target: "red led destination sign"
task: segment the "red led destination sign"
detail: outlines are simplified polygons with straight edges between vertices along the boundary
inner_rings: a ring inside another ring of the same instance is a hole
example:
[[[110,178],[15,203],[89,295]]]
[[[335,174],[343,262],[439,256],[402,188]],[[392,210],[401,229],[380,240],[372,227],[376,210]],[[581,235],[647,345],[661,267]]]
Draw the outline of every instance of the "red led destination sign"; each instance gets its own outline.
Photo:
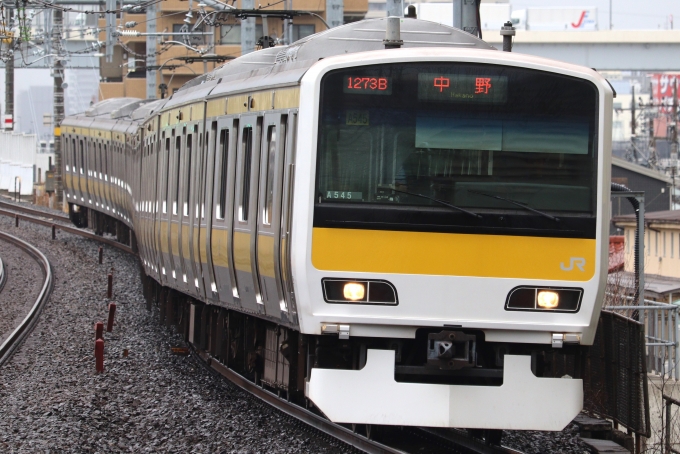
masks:
[[[391,95],[392,89],[391,78],[385,77],[346,76],[344,76],[343,93],[369,94]]]
[[[420,73],[418,77],[418,98],[422,101],[457,102],[488,103],[505,103],[507,99],[507,76],[481,76],[454,74]]]

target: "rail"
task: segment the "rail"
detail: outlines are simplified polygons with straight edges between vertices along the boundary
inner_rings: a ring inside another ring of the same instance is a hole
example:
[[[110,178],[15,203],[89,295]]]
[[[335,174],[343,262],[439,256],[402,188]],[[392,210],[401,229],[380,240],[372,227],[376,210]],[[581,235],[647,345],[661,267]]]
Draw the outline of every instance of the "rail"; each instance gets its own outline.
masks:
[[[17,247],[21,249],[36,260],[42,269],[45,276],[44,282],[40,292],[35,302],[26,316],[22,321],[5,340],[0,347],[0,366],[4,365],[6,361],[10,358],[12,354],[34,327],[43,308],[52,292],[53,284],[53,277],[50,264],[45,255],[36,248],[28,243],[20,239],[6,233],[0,231],[0,239],[13,244]]]
[[[665,441],[664,439],[665,454],[680,454],[680,451],[674,448],[675,447],[680,448],[680,435],[678,432],[680,429],[680,401],[670,396],[662,394],[665,410],[665,417],[663,422],[664,428],[664,433]],[[672,426],[675,428],[676,442],[673,442],[671,430]],[[673,416],[672,407],[674,406],[678,407],[674,418]]]
[[[242,389],[281,411],[320,431],[367,453],[376,454],[406,454],[405,448],[398,446],[392,446],[378,442],[339,424],[334,423],[325,418],[295,404],[260,386],[245,378],[225,365],[205,351],[192,346],[191,350],[192,354],[196,355],[202,364],[214,373],[219,374]],[[418,431],[418,436],[428,438],[435,441],[442,441],[456,446],[456,452],[479,454],[523,454],[520,452],[506,447],[490,446],[486,445],[481,441],[466,436],[464,431],[413,427],[415,428],[402,428],[405,430]]]
[[[652,372],[662,376],[668,375],[680,380],[680,317],[680,305],[665,303],[644,299],[645,305],[615,305],[605,306],[608,311],[625,311],[627,316],[631,316],[633,312],[638,312],[640,321],[645,325],[645,330],[647,365],[648,372]],[[632,300],[630,296],[616,295],[617,298]],[[606,296],[614,296],[609,292]]]
[[[6,278],[5,267],[4,263],[0,257],[0,293],[2,290],[6,282]]]
[[[36,215],[42,215],[43,217],[47,217],[62,220],[66,222],[70,222],[68,216],[58,213],[49,213],[27,207],[22,206],[15,203],[11,203],[3,201],[0,201],[0,207],[19,212]]]
[[[0,209],[0,215],[12,217],[18,220],[24,220],[32,223],[50,227],[54,229],[73,234],[100,242],[117,248],[126,252],[134,255],[135,253],[131,248],[117,241],[100,236],[82,229],[63,224],[56,223],[52,220],[35,217],[25,214],[20,214],[16,212]],[[10,209],[17,211],[21,211],[34,214],[41,217],[52,218],[51,214],[23,207],[22,210],[16,210],[13,204]],[[56,218],[60,221],[65,218],[58,216]],[[64,220],[68,223],[68,217]]]

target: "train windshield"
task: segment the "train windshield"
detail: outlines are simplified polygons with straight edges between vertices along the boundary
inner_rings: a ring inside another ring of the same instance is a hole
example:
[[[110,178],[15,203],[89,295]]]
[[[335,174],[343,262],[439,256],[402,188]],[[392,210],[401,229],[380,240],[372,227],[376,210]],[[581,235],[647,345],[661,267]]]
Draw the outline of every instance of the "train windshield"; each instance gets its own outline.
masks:
[[[540,234],[540,229],[563,236],[594,237],[595,198],[597,177],[597,90],[593,84],[584,80],[547,72],[504,66],[452,63],[419,63],[357,67],[328,73],[322,81],[317,163],[315,225],[379,228],[400,228],[430,230],[500,229],[512,233]]]

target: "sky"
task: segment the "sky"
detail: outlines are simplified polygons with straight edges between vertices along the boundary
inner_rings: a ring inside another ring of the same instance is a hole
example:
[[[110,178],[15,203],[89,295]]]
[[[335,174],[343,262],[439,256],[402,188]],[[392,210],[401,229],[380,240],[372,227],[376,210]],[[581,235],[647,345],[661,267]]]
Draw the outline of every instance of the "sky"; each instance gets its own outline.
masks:
[[[670,28],[669,16],[672,15],[674,19],[674,29],[680,29],[680,0],[568,0],[509,0],[513,10],[535,7],[572,7],[593,6],[598,8],[598,21],[600,30],[609,29],[609,15],[611,3],[613,29],[663,29]]]

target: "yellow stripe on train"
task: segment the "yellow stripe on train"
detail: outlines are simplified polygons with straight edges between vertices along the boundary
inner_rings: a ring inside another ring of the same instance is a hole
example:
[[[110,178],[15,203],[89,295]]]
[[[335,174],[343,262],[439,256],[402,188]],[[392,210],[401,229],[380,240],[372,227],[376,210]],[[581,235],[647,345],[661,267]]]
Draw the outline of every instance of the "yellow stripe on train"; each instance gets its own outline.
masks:
[[[355,272],[463,276],[579,281],[588,281],[595,275],[596,240],[591,239],[581,239],[491,235],[409,232],[349,229],[314,228],[312,240],[312,263],[318,270]]]

